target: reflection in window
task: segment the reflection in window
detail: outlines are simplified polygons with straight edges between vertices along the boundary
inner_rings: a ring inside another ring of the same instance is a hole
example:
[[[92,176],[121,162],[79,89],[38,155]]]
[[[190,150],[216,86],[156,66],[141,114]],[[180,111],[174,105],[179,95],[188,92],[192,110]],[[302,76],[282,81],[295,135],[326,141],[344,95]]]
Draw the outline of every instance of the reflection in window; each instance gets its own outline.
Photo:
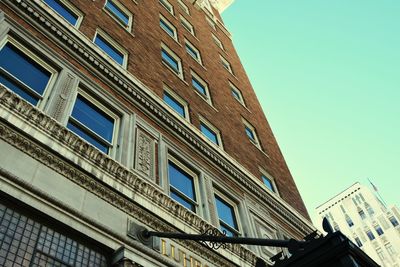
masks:
[[[113,16],[120,22],[124,25],[124,26],[129,27],[130,23],[130,16],[127,14],[111,0],[107,0],[105,6],[108,11],[110,11]]]
[[[183,105],[177,100],[167,92],[164,92],[163,98],[165,102],[181,116],[185,118],[186,116],[185,106]]]
[[[121,65],[123,65],[124,61],[124,54],[122,53],[116,48],[108,42],[105,38],[98,34],[97,33],[94,43],[97,45],[116,62]]]
[[[79,95],[78,95],[70,118],[67,127],[81,137],[96,147],[101,151],[107,154],[112,145],[114,130],[115,120],[86,99]]]
[[[5,86],[35,106],[43,96],[45,90],[51,78],[52,74],[41,65],[26,55],[19,49],[11,43],[7,42],[0,51],[0,82]]]
[[[264,175],[262,175],[262,177],[264,184],[267,188],[273,192],[275,192],[274,186],[272,180],[267,177]]]
[[[79,16],[77,15],[59,0],[42,0],[53,9],[66,20],[71,24],[74,26],[76,26],[78,21]]]
[[[170,184],[170,193],[172,198],[190,210],[196,213],[196,199],[195,194],[194,181],[193,176],[189,174],[189,172],[184,170],[184,168],[181,168],[176,164],[169,160],[168,165],[168,173]]]
[[[201,132],[211,141],[215,144],[218,145],[219,145],[218,136],[216,132],[215,132],[209,127],[205,124],[201,122],[200,127]]]
[[[236,219],[234,208],[229,204],[221,198],[216,195],[215,194],[215,199],[216,203],[220,226],[221,231],[226,231],[226,235],[229,236],[238,236],[238,225]]]

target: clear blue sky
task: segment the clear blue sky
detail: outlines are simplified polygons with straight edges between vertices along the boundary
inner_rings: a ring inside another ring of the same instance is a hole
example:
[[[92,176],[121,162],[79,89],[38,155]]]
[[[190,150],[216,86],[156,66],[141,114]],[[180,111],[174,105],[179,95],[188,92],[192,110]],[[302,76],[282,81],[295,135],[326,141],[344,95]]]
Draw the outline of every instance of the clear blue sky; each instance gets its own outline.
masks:
[[[269,121],[308,210],[312,218],[316,207],[357,181],[367,184],[369,178],[374,182],[387,203],[400,205],[400,0],[337,0],[333,1],[311,0],[237,0],[223,14],[225,24],[232,34],[236,48]]]

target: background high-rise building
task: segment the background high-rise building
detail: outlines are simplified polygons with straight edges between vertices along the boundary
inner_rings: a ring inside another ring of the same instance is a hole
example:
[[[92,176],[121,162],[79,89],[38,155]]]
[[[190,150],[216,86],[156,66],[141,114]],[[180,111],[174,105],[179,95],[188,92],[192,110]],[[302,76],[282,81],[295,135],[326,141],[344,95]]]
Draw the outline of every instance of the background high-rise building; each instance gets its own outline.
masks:
[[[400,266],[400,229],[399,225],[400,219],[400,210],[395,206],[387,207],[379,197],[371,190],[367,187],[358,183],[356,183],[318,207],[317,208],[319,224],[325,216],[336,231],[340,231],[344,234],[362,249],[366,253],[378,263],[382,266],[393,267]]]
[[[280,249],[233,245],[214,251],[196,242],[162,239],[151,249],[138,242],[131,233],[132,225],[139,224],[156,231],[202,233],[208,229],[219,229],[231,236],[247,236],[271,238],[302,238],[313,230],[305,207],[263,112],[233,46],[230,34],[221,20],[220,13],[232,3],[227,0],[202,1],[172,0],[2,0],[0,7],[0,266],[53,266],[254,266],[257,257],[268,259]]]

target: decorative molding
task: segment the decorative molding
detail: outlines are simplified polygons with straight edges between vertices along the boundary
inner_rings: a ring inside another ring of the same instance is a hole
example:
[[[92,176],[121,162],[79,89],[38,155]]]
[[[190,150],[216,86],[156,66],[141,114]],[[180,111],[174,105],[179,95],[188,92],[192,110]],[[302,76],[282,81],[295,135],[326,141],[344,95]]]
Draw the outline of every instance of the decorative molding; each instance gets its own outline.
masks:
[[[0,107],[7,110],[22,119],[27,124],[52,137],[54,142],[59,142],[71,149],[78,155],[90,161],[94,165],[100,168],[118,181],[127,186],[136,193],[141,195],[153,204],[161,208],[169,215],[178,218],[200,232],[210,228],[217,229],[166,195],[150,182],[140,178],[120,164],[84,141],[53,119],[40,111],[0,84]],[[159,231],[169,232],[178,231],[173,227],[168,225],[158,217],[136,204],[131,200],[98,181],[96,177],[92,177],[67,162],[45,148],[37,144],[25,136],[7,126],[4,122],[0,122],[0,138],[72,181],[128,214],[143,223]],[[180,243],[195,253],[199,253],[221,264],[217,266],[231,266],[231,263],[227,263],[215,253],[196,242],[182,241]],[[250,263],[255,262],[256,256],[243,246],[235,244],[227,247],[227,249],[243,260]]]
[[[155,158],[155,144],[154,140],[147,135],[141,130],[137,129],[137,133],[136,156],[136,168],[137,170],[153,180],[154,180]]]
[[[67,72],[66,79],[64,82],[61,87],[60,93],[56,102],[52,117],[59,121],[63,120],[63,116],[62,112],[64,111],[68,101],[71,90],[72,83],[74,79],[73,75]]]
[[[47,32],[46,36],[52,39],[58,44],[75,56],[79,57],[86,65],[91,67],[110,82],[115,85],[115,90],[129,97],[133,102],[137,104],[154,119],[160,121],[172,130],[171,132],[176,134],[190,144],[206,158],[222,168],[228,174],[280,216],[282,217],[305,235],[314,230],[312,226],[303,219],[295,215],[296,211],[292,210],[288,204],[280,203],[278,199],[263,191],[257,183],[230,160],[220,152],[205,142],[187,126],[173,116],[161,105],[153,97],[148,89],[132,76],[126,73],[126,71],[108,62],[99,55],[88,43],[53,19],[43,10],[29,0],[4,0],[4,2],[12,6],[14,10],[21,13],[34,25],[36,25]],[[104,155],[100,156],[97,150],[82,140],[72,138],[73,134],[60,125],[54,126],[52,122],[50,126],[58,128],[58,133],[52,133],[52,135],[61,135],[64,143],[72,146],[80,155],[93,159],[94,155],[102,161],[102,166],[107,166],[113,169],[115,168],[122,171],[121,167],[116,167],[117,163]],[[32,113],[40,113],[37,110]]]

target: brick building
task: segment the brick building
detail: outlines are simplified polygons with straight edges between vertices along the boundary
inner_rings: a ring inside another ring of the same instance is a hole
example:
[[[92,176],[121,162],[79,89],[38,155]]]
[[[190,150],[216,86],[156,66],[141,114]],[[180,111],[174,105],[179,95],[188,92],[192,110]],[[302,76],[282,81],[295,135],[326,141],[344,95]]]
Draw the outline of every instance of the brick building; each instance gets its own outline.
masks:
[[[214,251],[198,243],[161,239],[151,247],[143,246],[130,232],[132,225],[141,225],[157,231],[201,233],[208,229],[221,229],[228,235],[276,238],[301,238],[313,230],[304,205],[267,121],[234,48],[229,31],[224,27],[220,14],[233,1],[225,0],[98,0],[89,1],[67,0],[1,0],[0,8],[0,266],[48,266],[253,266],[257,256],[267,260],[281,249],[234,245]]]

